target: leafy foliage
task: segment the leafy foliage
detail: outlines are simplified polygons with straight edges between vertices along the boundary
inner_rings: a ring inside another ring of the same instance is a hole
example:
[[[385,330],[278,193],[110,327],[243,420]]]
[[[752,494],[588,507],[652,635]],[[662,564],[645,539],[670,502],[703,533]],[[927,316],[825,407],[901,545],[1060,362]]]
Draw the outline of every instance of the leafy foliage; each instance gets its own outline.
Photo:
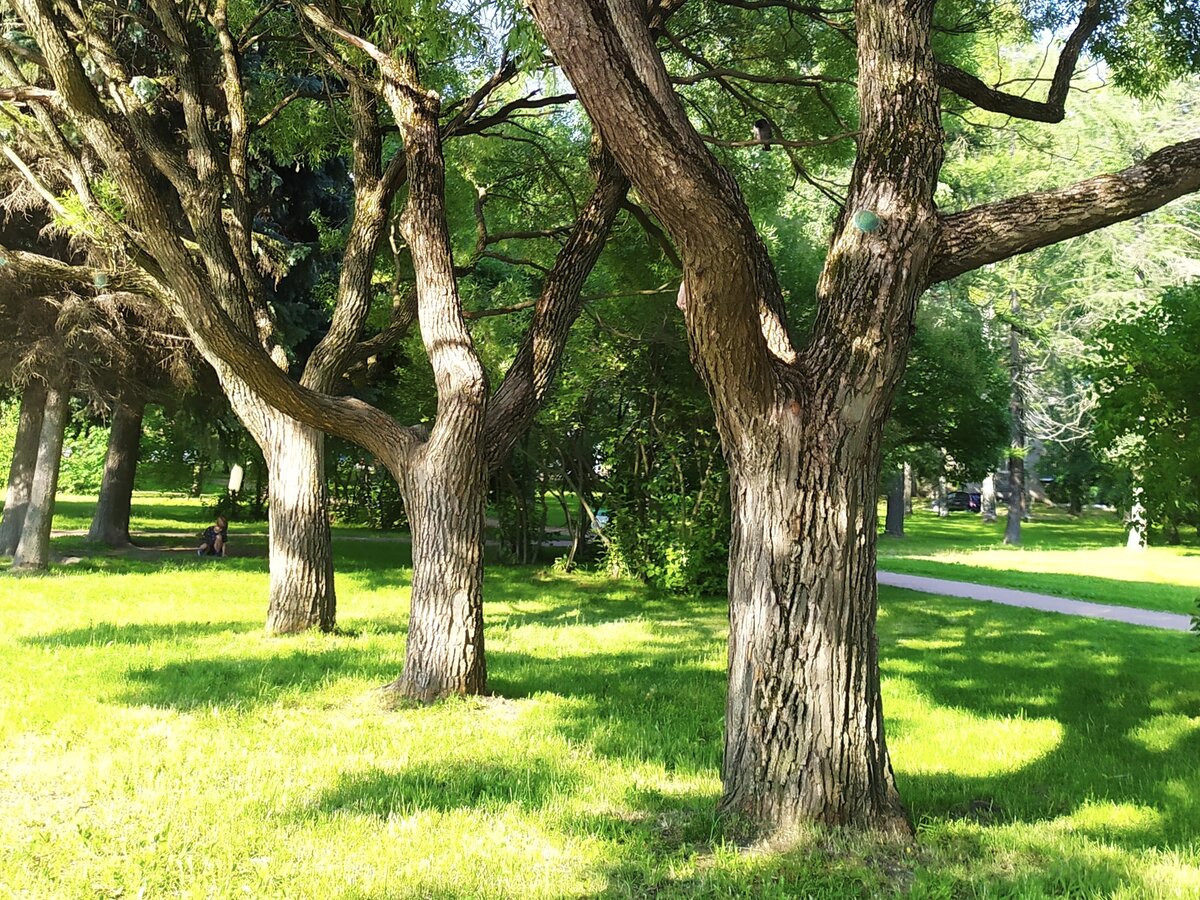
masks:
[[[920,309],[908,364],[885,434],[890,461],[912,461],[920,473],[930,478],[945,473],[962,481],[982,478],[994,465],[1000,448],[1007,441],[1009,429],[1008,412],[1009,387],[1006,374],[985,334],[983,312],[954,290],[936,292]]]
[[[1200,421],[1195,404],[1200,392],[1200,282],[1165,292],[1157,303],[1110,322],[1099,331],[1099,350],[1093,368],[1100,402],[1097,411],[1097,439],[1107,450],[1109,457],[1132,474],[1132,478],[1144,491],[1144,502],[1152,522],[1163,527],[1169,540],[1177,541],[1180,525],[1200,525]]]

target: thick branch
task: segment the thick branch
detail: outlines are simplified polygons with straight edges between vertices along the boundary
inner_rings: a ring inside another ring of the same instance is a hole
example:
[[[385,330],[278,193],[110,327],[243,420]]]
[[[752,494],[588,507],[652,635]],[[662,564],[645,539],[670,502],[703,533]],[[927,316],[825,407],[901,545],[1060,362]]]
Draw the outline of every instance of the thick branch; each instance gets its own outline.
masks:
[[[0,270],[8,276],[13,275],[33,280],[52,282],[82,293],[89,293],[102,287],[108,292],[118,291],[150,295],[156,290],[152,281],[140,272],[128,271],[113,273],[87,266],[71,264],[55,258],[31,252],[11,249],[0,245]]]
[[[302,379],[305,386],[327,392],[333,390],[353,355],[370,310],[375,259],[386,231],[390,206],[401,179],[395,176],[385,178],[381,163],[382,149],[378,121],[378,100],[373,94],[352,83],[349,87],[354,131],[353,146],[355,196],[353,218],[343,257],[337,301],[330,327],[309,358]]]
[[[656,246],[671,265],[678,269],[682,269],[682,263],[669,237],[652,218],[649,213],[638,204],[626,199],[623,204],[623,208],[633,216],[645,233],[651,246]]]
[[[478,115],[468,120],[459,121],[457,117],[446,130],[447,134],[452,133],[456,135],[477,134],[490,127],[510,121],[520,113],[569,103],[575,99],[575,95],[570,93],[540,97],[529,96],[510,101],[504,104],[492,112]]]
[[[22,102],[47,102],[57,99],[58,95],[56,91],[34,86],[24,85],[0,86],[0,100]]]
[[[505,459],[520,436],[524,434],[544,399],[560,362],[570,330],[582,308],[582,286],[593,268],[607,240],[612,224],[629,188],[629,182],[615,162],[606,152],[600,159],[597,185],[545,281],[528,331],[515,359],[488,407],[485,438],[488,463],[494,467]]]
[[[716,67],[704,60],[704,65],[710,66],[701,71],[687,75],[671,76],[672,83],[679,85],[693,85],[705,80],[726,78],[760,84],[808,87],[820,84],[840,84],[852,86],[856,83],[852,80],[822,75],[793,76],[783,75],[760,75],[726,67]],[[693,61],[701,61],[701,56],[689,54]]]
[[[784,327],[780,289],[764,245],[755,230],[737,184],[710,154],[683,110],[644,20],[631,4],[593,0],[530,0],[528,6],[608,147],[635,183],[639,194],[675,240],[684,263],[689,301],[685,314],[698,359],[717,405],[739,416],[757,416],[777,377],[775,361],[794,361],[795,355]],[[727,358],[740,361],[735,373],[724,372]]]
[[[1052,123],[1061,122],[1065,115],[1065,102],[1070,89],[1070,84],[1083,47],[1099,25],[1101,16],[1099,0],[1086,0],[1086,4],[1075,29],[1064,45],[1053,76],[1046,101],[1041,102],[1001,91],[988,85],[975,76],[947,64],[936,63],[935,73],[938,84],[983,109],[1023,119]]]
[[[930,275],[931,283],[948,280],[976,268],[1145,214],[1181,196],[1200,190],[1200,138],[1163,148],[1139,163],[1115,174],[1100,175],[1061,189],[1022,195],[942,217],[939,250]]]
[[[495,73],[463,102],[459,110],[445,127],[445,133],[453,133],[466,122],[473,117],[494,91],[517,75],[517,68],[514,62],[510,60],[504,60]]]

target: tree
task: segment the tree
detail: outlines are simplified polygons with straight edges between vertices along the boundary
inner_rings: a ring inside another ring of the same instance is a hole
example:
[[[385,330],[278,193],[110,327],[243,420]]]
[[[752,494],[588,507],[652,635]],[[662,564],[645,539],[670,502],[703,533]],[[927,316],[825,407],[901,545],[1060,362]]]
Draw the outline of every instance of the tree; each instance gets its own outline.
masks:
[[[1167,290],[1157,302],[1131,311],[1101,327],[1098,336],[1100,346],[1091,368],[1099,398],[1096,414],[1096,444],[1106,449],[1111,461],[1129,474],[1123,492],[1124,507],[1131,510],[1132,545],[1144,544],[1146,521],[1157,527],[1167,543],[1178,543],[1181,525],[1200,526],[1200,423],[1194,410],[1200,378],[1200,284]]]
[[[97,504],[88,533],[88,540],[112,547],[124,546],[130,543],[129,527],[132,495],[141,439],[142,422],[145,406],[145,400],[124,401],[119,400],[114,403],[110,435],[105,461],[103,477]]]
[[[359,443],[385,464],[403,493],[413,534],[414,574],[405,667],[392,688],[403,697],[421,701],[486,690],[482,626],[482,549],[487,467],[506,455],[546,394],[579,302],[580,290],[599,254],[628,183],[604,152],[595,156],[596,188],[565,233],[565,241],[543,279],[527,333],[494,396],[464,317],[448,222],[443,139],[494,127],[516,112],[547,106],[546,98],[515,96],[495,105],[493,95],[520,74],[503,49],[501,64],[471,91],[456,77],[457,96],[443,111],[442,98],[422,80],[421,43],[480,62],[474,43],[481,31],[468,16],[451,11],[377,18],[369,6],[332,12],[307,4],[255,12],[219,2],[207,10],[154,1],[145,9],[98,12],[89,6],[18,0],[12,6],[40,50],[7,67],[6,97],[31,108],[36,122],[26,121],[104,237],[112,275],[0,249],[9,264],[85,285],[102,274],[106,282],[157,297],[180,317],[201,354],[213,365],[239,415],[263,447],[280,490],[273,489],[272,539],[287,549],[273,557],[273,578],[289,587],[328,582],[325,506],[318,428]],[[344,91],[353,144],[354,215],[345,245],[330,328],[311,354],[298,381],[289,378],[254,255],[254,192],[249,165],[253,123],[271,119],[273,108],[251,116],[248,63],[261,33],[297,31],[306,38],[297,65],[329,67],[338,81],[324,92]],[[401,335],[416,319],[438,391],[437,415],[431,426],[404,426],[381,410],[337,392],[346,369]],[[375,338],[361,339],[371,304],[375,257],[386,230],[392,198],[403,184],[407,194],[397,224],[413,273],[412,303],[397,302],[393,321]],[[326,594],[302,592],[298,602],[273,603],[268,625],[280,631],[318,619],[331,628],[333,609],[297,605]],[[149,26],[161,51],[152,55],[120,52],[128,15]],[[97,200],[94,183],[101,179],[117,188],[124,204],[117,215]],[[63,130],[69,125],[95,170],[84,171]],[[385,154],[385,136],[398,128],[403,150]],[[219,82],[223,97],[207,89]]]
[[[3,515],[0,519],[0,556],[11,556],[15,553],[22,531],[29,506],[36,465],[46,398],[46,386],[40,379],[30,379],[24,387],[21,396],[19,417],[8,478]]]
[[[53,518],[64,432],[67,418],[69,395],[62,385],[53,385],[47,388],[34,475],[30,488],[29,500],[19,541],[13,556],[12,571],[44,570],[48,568],[51,526]]]
[[[128,523],[142,408],[148,398],[189,384],[194,356],[186,352],[178,325],[161,307],[135,295],[102,293],[94,304],[83,299],[52,278],[25,279],[15,272],[0,291],[0,324],[8,337],[0,365],[26,384],[8,488],[0,549],[10,555],[17,550],[35,477],[34,464],[38,446],[52,436],[41,432],[40,406],[45,406],[47,385],[57,385],[60,395],[71,389],[100,405],[120,397],[105,475],[89,538],[117,546],[129,542]],[[11,214],[0,226],[3,243],[20,246],[69,262],[81,256],[70,244],[61,224],[49,217],[43,201],[23,178],[9,173],[3,205]],[[48,545],[31,554],[40,568],[48,558]],[[53,483],[57,483],[58,456],[44,458],[56,467]],[[70,417],[67,409],[61,418],[63,428]],[[42,478],[42,489],[53,482]],[[61,445],[61,433],[52,438]]]
[[[776,273],[735,182],[709,153],[681,104],[654,40],[672,3],[645,14],[632,4],[602,0],[530,0],[532,12],[584,106],[644,200],[676,241],[683,262],[686,320],[695,358],[711,397],[730,472],[733,519],[730,558],[730,654],[722,806],[771,831],[810,821],[903,831],[909,828],[893,779],[884,736],[875,633],[875,494],[880,467],[882,426],[904,366],[918,296],[929,286],[996,261],[1143,213],[1200,186],[1200,139],[1167,148],[1123,171],[1045,193],[1019,196],[951,214],[940,213],[933,201],[943,154],[939,84],[975,104],[1021,116],[1060,120],[1078,55],[1091,38],[1098,53],[1131,36],[1091,1],[1064,48],[1045,103],[1008,95],[934,56],[932,1],[857,0],[852,21],[822,10],[787,10],[831,27],[855,46],[858,66],[857,159],[817,290],[818,311],[809,341],[798,348],[789,335]],[[1195,64],[1181,40],[1163,55],[1179,66]],[[1161,33],[1177,35],[1169,20]]]
[[[1039,474],[1070,477],[1061,466],[1054,472],[1046,466],[1067,456],[1081,463],[1087,454],[1095,395],[1086,371],[1097,328],[1108,319],[1197,274],[1195,220],[1200,204],[1191,196],[1141,218],[1008,260],[966,276],[958,282],[975,302],[990,310],[989,322],[1007,346],[1013,406],[1011,448],[1006,465],[1027,488],[1012,494],[1004,541],[1019,544],[1022,520],[1028,518],[1029,484],[1025,477],[1026,455],[1047,446],[1060,448],[1053,458],[1038,457]],[[1123,94],[1091,67],[1075,77],[1073,85],[1088,92],[1088,102],[1065,110],[1064,127],[975,109],[947,121],[947,159],[938,196],[940,204],[975,204],[994,197],[997,184],[1026,191],[1053,189],[1064,166],[1094,173],[1145,157],[1150,133],[1162,141],[1181,140],[1193,134],[1192,81],[1166,86],[1144,101]],[[1038,77],[1045,60],[1042,48],[1022,46],[1004,51],[985,64],[985,76],[996,81]]]
[[[959,480],[973,480],[988,472],[1009,431],[1005,408],[1009,385],[987,340],[982,312],[958,291],[944,289],[934,293],[918,313],[907,365],[885,431],[885,470],[894,472],[887,493],[887,534],[902,536],[904,509],[904,463],[911,466],[924,477],[939,479],[948,473]]]

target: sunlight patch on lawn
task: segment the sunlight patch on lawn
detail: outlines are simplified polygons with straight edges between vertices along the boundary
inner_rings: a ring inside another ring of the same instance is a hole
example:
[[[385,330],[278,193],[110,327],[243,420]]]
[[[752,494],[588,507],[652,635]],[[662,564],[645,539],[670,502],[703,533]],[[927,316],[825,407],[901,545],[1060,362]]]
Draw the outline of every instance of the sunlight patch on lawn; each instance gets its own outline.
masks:
[[[1158,715],[1130,732],[1130,738],[1150,751],[1169,752],[1184,740],[1200,731],[1200,717],[1189,717],[1181,715]]]
[[[1173,898],[1191,898],[1200,897],[1200,865],[1187,861],[1179,854],[1170,852],[1152,851],[1141,874],[1142,887],[1145,892],[1142,896]],[[1131,891],[1121,896],[1121,900],[1127,897],[1132,900],[1139,895]]]
[[[1041,549],[1001,548],[961,551],[951,550],[905,557],[911,559],[972,565],[1001,570],[1017,570],[1028,573],[1071,575],[1085,575],[1135,583],[1173,584],[1200,587],[1200,557],[1178,548],[1149,547],[1137,553],[1129,553],[1118,547],[1099,549],[1049,550]]]
[[[920,825],[920,841],[906,850],[848,846],[826,831],[805,846],[747,850],[740,832],[716,816],[723,731],[727,611],[720,600],[668,598],[629,581],[491,566],[484,586],[489,673],[495,697],[451,700],[428,708],[388,709],[380,689],[403,663],[407,593],[394,548],[370,542],[338,542],[340,632],[271,639],[262,633],[267,581],[263,559],[172,565],[97,556],[82,564],[112,566],[36,579],[0,579],[0,656],[8,688],[0,700],[0,883],[31,896],[365,898],[372,897],[888,897],[1179,897],[1200,893],[1196,716],[1200,708],[1188,638],[890,590],[883,591],[880,641],[888,735],[902,794]]]
[[[1120,837],[1122,832],[1151,832],[1160,827],[1162,815],[1151,807],[1139,804],[1093,801],[1086,802],[1072,814],[1055,820],[1052,825],[1060,831],[1068,833],[1082,832],[1099,839],[1110,839]]]
[[[964,710],[935,705],[923,697],[917,683],[906,678],[889,678],[886,683],[886,707],[889,718],[889,746],[897,772],[907,775],[951,774],[962,777],[987,777],[1020,770],[1053,752],[1062,742],[1064,732],[1060,722],[1047,718],[985,717]],[[890,728],[903,719],[905,727]]]

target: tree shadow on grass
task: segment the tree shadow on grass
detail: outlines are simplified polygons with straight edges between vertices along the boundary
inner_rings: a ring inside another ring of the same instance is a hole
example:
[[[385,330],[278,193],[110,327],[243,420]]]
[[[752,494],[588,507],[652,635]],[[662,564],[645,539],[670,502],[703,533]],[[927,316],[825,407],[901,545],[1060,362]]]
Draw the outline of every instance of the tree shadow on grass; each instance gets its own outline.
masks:
[[[904,678],[935,709],[971,717],[985,740],[1005,741],[1004,724],[1034,719],[1052,723],[1054,740],[999,771],[973,774],[944,752],[931,772],[897,758],[900,788],[917,821],[941,830],[930,842],[942,858],[932,862],[931,884],[973,891],[981,874],[1018,895],[1060,895],[1083,890],[1148,890],[1133,860],[1145,849],[1189,846],[1200,833],[1200,779],[1194,761],[1200,757],[1200,685],[1187,636],[1021,610],[1002,609],[890,590],[885,595],[881,656],[885,677]],[[705,660],[699,644],[683,645],[651,615],[656,635],[629,651],[551,656],[493,653],[493,686],[508,697],[548,694],[571,700],[556,711],[556,729],[573,742],[629,764],[658,763],[667,771],[715,773],[720,763],[725,671],[710,658],[720,650],[721,629],[708,625],[713,647]],[[607,826],[638,844],[652,840],[661,803],[643,798],[630,804],[646,817],[614,820]],[[612,873],[616,883],[646,886],[645,861],[635,856]],[[655,882],[654,891],[682,896],[712,887],[707,875],[700,883]],[[890,734],[937,725],[893,713],[888,720]],[[712,817],[715,797],[703,799],[690,815],[692,832]],[[803,855],[765,866],[768,881],[794,866],[809,866]],[[1041,826],[1037,830],[978,838],[1005,824]],[[845,871],[846,885],[866,885],[861,867]],[[1079,835],[1091,841],[1064,844],[1054,835]],[[954,736],[929,733],[930,744]]]
[[[343,774],[335,786],[301,809],[299,813],[311,816],[364,815],[385,821],[397,816],[408,816],[422,811],[491,810],[515,807],[525,810],[542,809],[557,798],[569,795],[580,782],[576,772],[542,758],[524,758],[519,764],[496,761],[451,760],[413,764],[397,770],[379,769]]]
[[[588,746],[601,755],[633,764],[648,762],[660,765],[667,771],[712,772],[719,763],[723,730],[724,672],[698,663],[670,642],[638,652],[598,653],[548,657],[493,651],[490,656],[490,687],[509,700],[548,694],[567,699],[556,712],[556,729],[571,742]]]
[[[129,705],[147,705],[184,711],[215,706],[244,708],[272,704],[286,695],[302,696],[324,687],[332,680],[363,679],[373,685],[381,685],[395,677],[401,663],[376,649],[340,647],[321,650],[300,650],[263,656],[215,656],[131,669],[126,672],[128,688],[115,699]]]
[[[27,645],[49,648],[54,647],[101,647],[111,645],[138,645],[162,642],[176,643],[219,634],[245,634],[260,630],[261,626],[251,624],[245,621],[225,621],[221,622],[118,623],[98,622],[82,628],[66,629],[25,637],[20,640]]]
[[[527,625],[591,625],[626,620],[644,620],[662,628],[678,627],[690,630],[694,636],[707,637],[710,630],[697,622],[697,615],[725,616],[725,598],[672,596],[626,579],[589,576],[579,577],[551,572],[533,567],[497,567],[487,572],[485,584],[485,610],[499,626],[517,628]]]
[[[1200,835],[1200,782],[1195,763],[1200,756],[1200,685],[1187,636],[1158,633],[1117,623],[1090,622],[1084,626],[1068,617],[1017,610],[996,611],[986,606],[954,609],[932,606],[927,597],[891,590],[884,606],[903,615],[883,618],[881,661],[885,677],[896,672],[911,682],[920,695],[936,706],[983,718],[1020,722],[1036,719],[1057,723],[1058,741],[1045,753],[992,775],[966,775],[950,770],[904,774],[904,759],[898,759],[900,789],[917,819],[982,820],[982,824],[1039,823],[1074,814],[1088,803],[1123,807],[1133,822],[1121,822],[1121,812],[1104,811],[1071,825],[1072,831],[1131,850],[1182,844]],[[887,714],[890,732],[914,726],[900,717]]]

